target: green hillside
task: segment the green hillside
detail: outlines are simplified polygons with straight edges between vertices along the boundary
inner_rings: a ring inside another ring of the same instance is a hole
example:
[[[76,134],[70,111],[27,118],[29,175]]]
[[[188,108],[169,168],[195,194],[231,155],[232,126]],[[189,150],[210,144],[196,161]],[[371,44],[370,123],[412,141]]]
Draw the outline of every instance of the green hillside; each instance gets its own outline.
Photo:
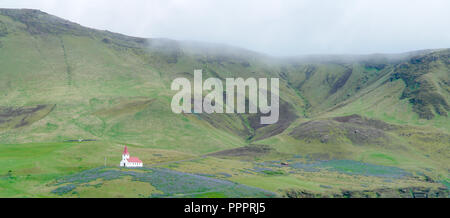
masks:
[[[403,54],[346,56],[313,56],[277,58],[231,46],[164,39],[145,39],[87,28],[36,10],[0,9],[0,197],[259,197],[263,196],[302,197],[387,197],[391,196],[410,197],[416,192],[424,192],[433,197],[448,197],[450,154],[450,49],[426,50]],[[194,69],[203,69],[203,78],[216,77],[223,80],[230,77],[280,77],[280,122],[272,125],[259,125],[260,114],[173,114],[170,105],[174,93],[169,89],[174,78],[181,77],[193,79]],[[137,172],[114,168],[118,165],[123,144],[129,145],[131,151],[140,157],[148,168]],[[189,192],[167,192],[170,188],[155,182],[152,173],[175,180],[181,175],[191,178],[193,186],[186,188]],[[67,179],[86,175],[98,175],[90,180]],[[132,190],[117,188],[131,183],[138,188]]]

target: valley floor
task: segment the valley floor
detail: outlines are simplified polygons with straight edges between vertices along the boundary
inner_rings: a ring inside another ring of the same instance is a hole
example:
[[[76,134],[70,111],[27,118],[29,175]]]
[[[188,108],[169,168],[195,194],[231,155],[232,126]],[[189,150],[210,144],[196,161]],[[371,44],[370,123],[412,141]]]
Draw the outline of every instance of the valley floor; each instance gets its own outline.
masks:
[[[2,145],[0,149],[0,197],[105,197],[109,198],[134,197],[211,197],[215,198],[230,197],[234,198],[275,197],[411,197],[423,196],[432,197],[449,197],[448,181],[435,181],[418,172],[412,172],[398,167],[376,164],[371,164],[353,160],[338,160],[318,161],[306,156],[275,153],[260,155],[254,152],[240,153],[244,156],[232,155],[232,150],[199,156],[174,151],[130,146],[130,150],[142,157],[146,167],[141,169],[126,169],[117,167],[120,160],[121,145],[105,142],[67,142],[63,143],[42,143],[36,144]]]

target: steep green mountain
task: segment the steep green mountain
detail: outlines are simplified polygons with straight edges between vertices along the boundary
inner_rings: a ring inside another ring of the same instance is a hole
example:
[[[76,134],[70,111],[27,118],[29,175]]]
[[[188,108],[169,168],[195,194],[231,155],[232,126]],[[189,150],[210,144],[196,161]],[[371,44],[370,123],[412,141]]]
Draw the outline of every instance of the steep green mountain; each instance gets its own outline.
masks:
[[[391,196],[401,190],[425,192],[447,197],[442,184],[448,184],[450,159],[450,88],[449,49],[418,51],[404,54],[339,56],[340,55],[276,58],[231,46],[164,39],[143,39],[84,27],[37,10],[0,9],[0,189],[0,196],[53,196],[52,188],[56,180],[63,176],[103,166],[106,157],[108,166],[116,166],[120,160],[121,144],[128,144],[149,165],[176,170],[186,173],[209,175],[274,192],[281,196],[300,197],[305,195],[345,197],[346,190],[356,195],[379,196]],[[259,125],[260,114],[173,114],[170,105],[174,93],[169,89],[174,78],[181,77],[193,79],[194,69],[204,69],[203,78],[256,77],[280,78],[280,122],[272,125]],[[93,191],[79,190],[71,184],[60,187],[64,196],[89,196],[89,192],[104,193],[115,197],[114,185],[131,182],[126,175],[105,170],[118,176],[116,180],[105,182],[103,189]],[[272,163],[289,161],[303,167],[280,170]],[[404,174],[398,170],[404,170],[406,175],[388,179],[374,172]],[[137,184],[155,197],[154,189],[148,181]],[[223,196],[214,189],[206,197]],[[69,142],[79,139],[90,140],[87,142]],[[251,189],[255,197],[263,194]],[[177,177],[174,173],[167,173],[163,175]]]

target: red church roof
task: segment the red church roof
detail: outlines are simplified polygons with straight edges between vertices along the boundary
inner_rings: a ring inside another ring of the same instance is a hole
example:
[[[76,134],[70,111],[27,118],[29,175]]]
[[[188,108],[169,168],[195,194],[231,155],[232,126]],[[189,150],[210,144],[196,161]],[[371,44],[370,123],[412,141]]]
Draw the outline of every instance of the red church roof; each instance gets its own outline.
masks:
[[[135,157],[130,157],[128,160],[128,162],[142,163],[142,162],[139,158]]]
[[[123,154],[129,154],[127,146],[125,146]]]

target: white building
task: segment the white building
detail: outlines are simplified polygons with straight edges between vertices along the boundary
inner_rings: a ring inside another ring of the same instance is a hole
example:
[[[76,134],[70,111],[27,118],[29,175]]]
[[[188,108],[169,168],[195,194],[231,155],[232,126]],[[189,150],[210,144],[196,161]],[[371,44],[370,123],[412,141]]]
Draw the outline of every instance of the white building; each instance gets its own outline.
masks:
[[[122,155],[122,162],[121,160],[120,165],[121,167],[134,168],[139,168],[143,167],[143,163],[139,158],[135,157],[130,157],[130,155],[128,151],[127,146],[125,146],[124,151]]]

